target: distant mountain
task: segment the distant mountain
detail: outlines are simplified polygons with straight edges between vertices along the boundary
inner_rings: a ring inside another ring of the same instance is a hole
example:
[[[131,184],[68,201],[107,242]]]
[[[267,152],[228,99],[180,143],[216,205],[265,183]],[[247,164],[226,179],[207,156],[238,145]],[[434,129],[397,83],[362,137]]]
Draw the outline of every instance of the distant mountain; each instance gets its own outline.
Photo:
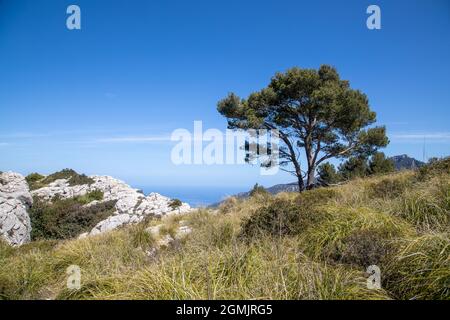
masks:
[[[425,163],[410,157],[405,154],[401,155],[399,155],[388,158],[390,159],[394,162],[394,166],[396,170],[407,170],[416,169],[421,167],[425,165]]]

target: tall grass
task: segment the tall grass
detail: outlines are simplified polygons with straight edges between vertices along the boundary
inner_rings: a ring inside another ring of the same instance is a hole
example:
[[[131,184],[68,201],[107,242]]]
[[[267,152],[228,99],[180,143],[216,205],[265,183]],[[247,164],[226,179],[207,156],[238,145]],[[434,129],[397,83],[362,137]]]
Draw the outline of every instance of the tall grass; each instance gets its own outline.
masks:
[[[450,179],[447,165],[435,165],[432,169],[354,180],[342,186],[308,191],[300,195],[293,193],[283,193],[276,196],[256,195],[248,199],[230,199],[217,210],[202,209],[190,214],[149,221],[85,239],[37,241],[15,249],[0,241],[0,298],[5,299],[450,299],[450,260],[449,209]],[[374,263],[381,267],[382,290],[369,290],[366,285],[365,268]],[[66,289],[66,267],[76,264],[81,268],[81,290]],[[173,245],[157,247],[158,240],[168,235],[174,238],[181,223],[192,228],[193,232]],[[161,224],[159,235],[150,234],[146,229]]]

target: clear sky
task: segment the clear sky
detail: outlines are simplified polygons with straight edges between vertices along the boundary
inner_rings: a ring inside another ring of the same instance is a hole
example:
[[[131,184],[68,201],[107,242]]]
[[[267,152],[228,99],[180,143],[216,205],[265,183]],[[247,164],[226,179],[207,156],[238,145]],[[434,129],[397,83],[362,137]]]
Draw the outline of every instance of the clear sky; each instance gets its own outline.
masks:
[[[227,0],[190,1],[186,0],[119,1],[81,0],[0,0],[0,170],[12,170],[26,174],[34,171],[49,173],[67,167],[89,174],[110,174],[137,185],[186,186],[250,186],[256,182],[268,185],[295,180],[283,173],[267,177],[260,176],[258,168],[249,166],[174,166],[169,157],[174,143],[167,139],[175,128],[193,129],[193,120],[202,120],[204,129],[212,128],[225,129],[226,121],[216,111],[216,102],[232,91],[244,97],[266,86],[274,73],[294,66],[316,68],[323,64],[332,64],[352,86],[365,92],[378,116],[378,123],[386,125],[391,143],[385,151],[389,156],[406,153],[421,160],[425,136],[427,157],[450,155],[450,2],[446,0],[371,1]],[[366,8],[371,4],[380,5],[382,15],[382,30],[368,30],[366,26]],[[71,3],[81,7],[81,30],[67,30],[66,25],[66,9]]]

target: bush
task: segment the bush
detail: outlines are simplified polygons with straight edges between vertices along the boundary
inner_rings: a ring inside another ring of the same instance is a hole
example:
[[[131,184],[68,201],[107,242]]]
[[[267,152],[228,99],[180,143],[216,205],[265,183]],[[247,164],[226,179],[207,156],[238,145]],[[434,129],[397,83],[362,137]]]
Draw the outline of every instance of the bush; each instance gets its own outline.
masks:
[[[395,178],[384,178],[381,180],[369,185],[368,194],[369,192],[369,197],[376,198],[395,198],[400,196],[411,184],[409,181],[403,179]]]
[[[30,190],[35,190],[45,185],[39,182],[45,178],[46,177],[38,173],[31,173],[25,178],[29,186]]]
[[[381,152],[376,152],[371,158],[369,162],[368,168],[368,172],[370,175],[383,174],[389,173],[395,171],[395,168],[393,160],[386,158],[385,154]]]
[[[330,189],[323,188],[304,192],[298,195],[294,200],[279,198],[274,199],[268,206],[260,208],[258,211],[243,222],[242,233],[245,237],[254,237],[260,235],[269,234],[273,236],[295,235],[299,234],[312,225],[317,223],[323,219],[323,212],[319,209],[320,205],[325,204],[335,196],[335,192]]]
[[[445,158],[440,160],[436,160],[420,168],[418,172],[418,179],[421,180],[440,175],[446,175],[450,174],[450,157]]]
[[[365,270],[369,265],[383,265],[389,255],[392,251],[391,242],[387,239],[390,235],[384,234],[381,230],[373,229],[366,230],[357,230],[348,236],[343,238],[341,242],[332,243],[330,246],[329,252],[324,254],[331,260],[337,263],[341,263],[361,267]]]
[[[66,239],[74,237],[84,232],[90,231],[96,224],[111,215],[114,211],[116,201],[111,201],[99,203],[88,207],[83,206],[86,201],[80,201],[79,198],[65,199],[55,199],[50,203],[42,201],[35,196],[33,205],[29,212],[32,226],[32,230],[31,235],[33,240],[42,239]]]
[[[81,185],[85,184],[90,185],[96,182],[92,179],[83,174],[79,174],[75,171],[71,169],[64,169],[60,171],[47,176],[42,179],[38,179],[40,175],[36,174],[32,174],[26,178],[28,178],[31,180],[30,189],[33,190],[38,189],[44,187],[53,182],[59,179],[67,179],[70,186]]]
[[[172,199],[169,204],[169,207],[173,210],[174,210],[180,207],[182,204],[181,200],[177,199]]]
[[[341,181],[342,180],[342,176],[337,172],[334,165],[329,163],[324,163],[320,165],[319,165],[317,169],[318,174],[319,178],[319,182],[325,185],[328,185],[337,183]]]
[[[269,194],[269,193],[264,187],[259,185],[256,183],[252,189],[249,193],[250,198],[251,197],[260,196],[265,196]]]
[[[104,194],[101,190],[94,190],[82,196],[77,197],[73,198],[76,199],[74,200],[82,204],[88,204],[94,201],[99,201],[103,200]]]

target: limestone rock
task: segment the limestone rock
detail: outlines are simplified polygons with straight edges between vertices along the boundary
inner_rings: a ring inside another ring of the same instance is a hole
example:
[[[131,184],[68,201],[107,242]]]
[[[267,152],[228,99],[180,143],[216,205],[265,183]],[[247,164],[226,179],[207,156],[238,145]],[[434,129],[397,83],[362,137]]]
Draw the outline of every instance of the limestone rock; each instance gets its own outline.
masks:
[[[191,228],[188,226],[180,226],[177,231],[175,237],[176,239],[180,239],[183,238],[192,232],[192,228]]]
[[[59,179],[42,188],[32,191],[32,194],[50,202],[56,196],[65,199],[84,195],[95,190],[99,190],[103,192],[104,196],[102,201],[116,200],[115,211],[113,215],[98,223],[88,234],[93,235],[112,230],[124,225],[141,222],[147,216],[159,216],[184,213],[191,211],[190,207],[187,203],[183,203],[177,208],[171,208],[171,199],[156,193],[152,193],[147,196],[144,195],[137,189],[132,188],[124,182],[109,176],[104,176],[94,175],[89,177],[95,181],[90,185],[82,185],[70,186],[68,179]],[[96,201],[87,205],[88,206],[99,202]]]
[[[32,198],[25,178],[21,174],[10,172],[7,172],[0,174],[0,236],[12,245],[20,245],[30,241],[31,225],[29,216],[27,210],[32,204]]]
[[[160,225],[153,226],[146,228],[146,230],[145,231],[151,235],[155,237],[159,236],[160,230],[163,226],[163,224],[158,224]]]

